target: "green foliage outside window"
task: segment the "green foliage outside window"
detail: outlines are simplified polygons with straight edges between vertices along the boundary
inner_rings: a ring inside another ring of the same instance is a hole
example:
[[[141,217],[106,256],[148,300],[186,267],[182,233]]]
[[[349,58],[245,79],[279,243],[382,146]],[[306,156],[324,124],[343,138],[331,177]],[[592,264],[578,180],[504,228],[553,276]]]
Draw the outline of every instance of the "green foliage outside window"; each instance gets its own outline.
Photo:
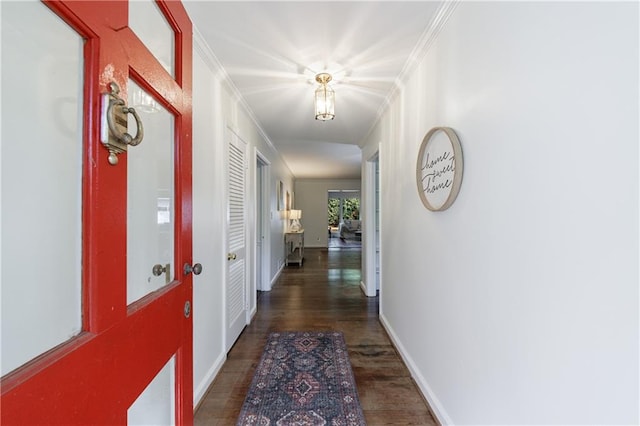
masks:
[[[340,200],[336,198],[329,198],[328,203],[328,222],[329,226],[338,227],[339,223],[339,212]]]
[[[359,198],[347,198],[342,200],[342,208],[343,212],[342,217],[344,219],[359,219],[360,217],[359,212],[360,202]],[[340,199],[336,198],[329,198],[328,203],[328,225],[334,227],[338,227],[340,220]]]
[[[360,202],[359,198],[349,198],[343,200],[343,219],[359,219],[360,217],[359,212]]]

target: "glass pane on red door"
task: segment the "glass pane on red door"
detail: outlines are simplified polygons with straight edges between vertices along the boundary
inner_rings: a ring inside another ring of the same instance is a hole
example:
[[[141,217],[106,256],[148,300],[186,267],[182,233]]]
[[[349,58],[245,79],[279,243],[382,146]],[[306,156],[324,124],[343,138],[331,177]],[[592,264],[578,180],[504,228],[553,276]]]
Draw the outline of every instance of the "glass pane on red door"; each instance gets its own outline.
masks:
[[[160,104],[148,93],[132,80],[128,82],[128,104],[136,109],[144,126],[144,137],[140,145],[128,149],[127,174],[127,303],[129,304],[170,283],[175,276],[174,247],[175,216],[174,177],[174,116]],[[135,120],[129,117],[129,129],[135,129]]]
[[[175,68],[174,64],[175,50],[175,36],[174,31],[155,2],[151,0],[137,0],[129,2],[129,26],[171,76],[175,77]]]
[[[82,328],[82,292],[81,287],[83,122],[83,38],[41,2],[1,2],[2,75],[1,194],[2,214],[1,224],[2,368],[0,375],[4,375],[30,360],[78,334]]]

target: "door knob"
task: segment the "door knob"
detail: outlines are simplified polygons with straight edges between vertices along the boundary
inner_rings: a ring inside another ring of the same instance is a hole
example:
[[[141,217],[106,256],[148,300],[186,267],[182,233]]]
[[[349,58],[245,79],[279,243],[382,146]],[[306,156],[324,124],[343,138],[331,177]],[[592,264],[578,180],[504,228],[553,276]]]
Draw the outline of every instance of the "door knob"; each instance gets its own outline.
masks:
[[[227,258],[229,260],[235,260],[237,257],[236,253],[228,253]]]
[[[187,275],[192,272],[193,272],[194,275],[199,275],[202,271],[202,265],[199,263],[195,263],[192,267],[189,263],[185,263],[184,268],[184,274]]]
[[[164,265],[164,266],[160,264],[157,264],[152,267],[152,274],[155,276],[159,276],[165,273],[165,281],[168,285],[171,279],[171,265],[169,264]]]
[[[162,273],[166,272],[166,267],[160,264],[157,264],[152,267],[152,273],[154,276],[158,276],[162,275]]]
[[[200,274],[202,271],[202,265],[199,263],[195,263],[193,266],[193,273],[196,275],[200,275]]]

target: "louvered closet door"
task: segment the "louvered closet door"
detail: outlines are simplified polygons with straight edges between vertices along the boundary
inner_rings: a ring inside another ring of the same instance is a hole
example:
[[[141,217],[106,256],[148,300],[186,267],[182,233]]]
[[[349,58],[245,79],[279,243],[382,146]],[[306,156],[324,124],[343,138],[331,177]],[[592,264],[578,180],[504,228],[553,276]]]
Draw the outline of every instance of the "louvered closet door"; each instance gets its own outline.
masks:
[[[240,334],[247,323],[247,312],[246,247],[246,172],[247,168],[246,155],[246,144],[236,135],[227,130],[228,150],[228,167],[227,216],[228,220],[227,231],[227,251],[226,300],[226,322],[227,326],[226,341],[226,349],[229,350]]]

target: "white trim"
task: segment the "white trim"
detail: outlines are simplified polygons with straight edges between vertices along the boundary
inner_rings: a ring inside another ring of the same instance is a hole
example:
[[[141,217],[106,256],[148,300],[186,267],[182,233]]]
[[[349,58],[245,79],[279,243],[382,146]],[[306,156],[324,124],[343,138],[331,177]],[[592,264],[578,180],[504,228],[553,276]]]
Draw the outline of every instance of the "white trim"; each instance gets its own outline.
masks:
[[[369,297],[369,295],[367,293],[367,288],[364,282],[362,281],[360,281],[360,288],[363,293],[365,296]]]
[[[406,61],[404,66],[397,78],[393,90],[396,91],[403,86],[410,75],[412,75],[415,69],[425,56],[434,42],[451,15],[461,0],[445,0],[440,5],[433,17]]]
[[[379,230],[379,251],[377,263],[377,271],[376,286],[378,291],[379,301],[379,317],[383,312],[384,301],[383,300],[384,285],[383,276],[383,266],[382,266],[384,257],[383,236],[384,231],[383,222],[384,224],[383,217],[384,216],[382,206],[383,193],[382,188],[382,175],[384,158],[382,154],[382,143],[379,142],[377,149],[378,155],[378,186],[380,201],[380,207],[377,212],[378,216]]]
[[[233,82],[219,60],[206,42],[204,38],[195,25],[193,25],[193,44],[196,51],[201,54],[204,61],[210,68],[227,86],[232,93],[232,95],[243,108],[246,113],[253,123],[258,132],[267,144],[281,160],[292,176],[293,174],[290,167],[261,126],[251,109],[237,87]]]
[[[271,283],[266,283],[270,274],[271,252],[270,212],[271,188],[271,162],[256,147],[254,150],[255,161],[261,161],[262,167],[256,169],[256,182],[258,173],[261,173],[261,178],[263,193],[261,198],[262,202],[261,210],[262,212],[262,217],[256,219],[261,221],[261,227],[264,239],[261,243],[262,250],[261,251],[262,257],[261,261],[260,282],[256,282],[256,289],[262,291],[270,291],[272,287]],[[261,236],[256,234],[256,241]],[[256,198],[257,196],[257,191],[261,189],[256,187]]]
[[[245,321],[245,326],[251,323],[251,313],[257,304],[257,286],[255,266],[256,266],[256,238],[255,225],[257,209],[256,204],[256,184],[257,165],[255,159],[256,146],[252,149],[250,144],[246,143],[245,148],[245,161],[244,165],[245,173],[245,191],[244,195],[245,199],[245,248],[246,256],[245,273],[248,278],[246,282]]]
[[[366,282],[364,284],[364,293],[369,297],[375,297],[377,292],[376,285],[376,210],[375,208],[376,186],[375,182],[376,178],[376,161],[379,157],[379,151],[375,151],[364,163],[363,185],[364,189],[364,198],[363,243],[363,256],[364,274]]]
[[[224,257],[229,252],[228,247],[228,229],[229,225],[228,216],[229,196],[228,192],[229,182],[229,161],[228,156],[229,132],[227,124],[223,119],[223,125],[217,135],[222,142],[220,145],[222,151],[221,155],[223,167],[219,167],[223,174],[222,179],[223,185],[220,189],[222,202],[221,205],[223,222],[221,231],[222,253]],[[228,325],[227,314],[227,301],[228,291],[227,287],[228,273],[228,262],[224,260],[221,268],[222,288],[222,345],[222,349],[225,354],[228,350],[227,345]]]
[[[273,288],[273,287],[280,276],[284,268],[284,261],[280,266],[278,270],[271,281],[271,288]]]
[[[392,86],[377,111],[377,116],[367,134],[358,144],[361,148],[366,144],[367,138],[370,134],[399,92],[424,56],[425,56],[452,13],[462,0],[445,0],[441,4],[424,31],[405,63],[403,68],[395,80]]]
[[[441,425],[452,425],[454,424],[442,405],[425,379],[420,373],[413,360],[409,355],[383,314],[379,314],[379,320],[387,332],[394,346],[400,355],[405,364],[408,368],[422,395],[426,399],[433,414]]]
[[[224,70],[221,64],[213,52],[207,44],[204,38],[194,25],[193,27],[193,46],[195,51],[200,54],[203,60],[214,74],[220,74],[223,79],[228,79],[228,76]]]
[[[194,414],[198,406],[198,405],[202,400],[220,371],[225,362],[227,357],[225,352],[222,352],[205,375],[203,379],[197,386],[194,390],[193,397],[193,402]]]

